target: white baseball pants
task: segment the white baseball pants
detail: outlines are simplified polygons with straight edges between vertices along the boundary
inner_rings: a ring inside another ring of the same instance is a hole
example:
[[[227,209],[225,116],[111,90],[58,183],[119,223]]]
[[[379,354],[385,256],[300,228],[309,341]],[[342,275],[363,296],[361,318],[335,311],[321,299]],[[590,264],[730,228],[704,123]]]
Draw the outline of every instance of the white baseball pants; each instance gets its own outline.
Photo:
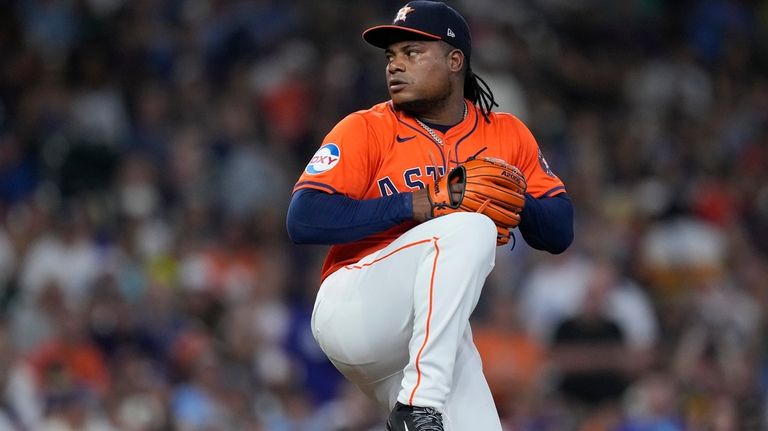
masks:
[[[339,269],[324,280],[317,295],[312,318],[312,331],[321,348],[342,374],[388,411],[399,401],[405,404],[437,408],[443,415],[446,431],[501,431],[500,420],[484,375],[480,358],[472,340],[469,318],[477,303],[486,278],[494,266],[496,230],[491,220],[483,215],[471,213],[454,213],[434,219],[414,227],[386,247],[365,257],[355,264]]]

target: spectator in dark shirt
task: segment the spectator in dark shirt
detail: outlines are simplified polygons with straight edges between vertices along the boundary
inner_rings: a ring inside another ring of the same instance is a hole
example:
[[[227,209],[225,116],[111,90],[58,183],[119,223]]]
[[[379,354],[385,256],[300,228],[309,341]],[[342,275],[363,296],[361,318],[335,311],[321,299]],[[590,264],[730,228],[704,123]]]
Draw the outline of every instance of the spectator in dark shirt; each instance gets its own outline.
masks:
[[[552,341],[552,354],[556,371],[559,376],[559,389],[567,400],[586,408],[596,407],[616,400],[620,397],[630,382],[630,373],[635,365],[626,342],[626,337],[618,323],[605,313],[606,298],[618,280],[613,266],[604,262],[595,265],[580,309],[576,315],[562,320],[556,327]]]

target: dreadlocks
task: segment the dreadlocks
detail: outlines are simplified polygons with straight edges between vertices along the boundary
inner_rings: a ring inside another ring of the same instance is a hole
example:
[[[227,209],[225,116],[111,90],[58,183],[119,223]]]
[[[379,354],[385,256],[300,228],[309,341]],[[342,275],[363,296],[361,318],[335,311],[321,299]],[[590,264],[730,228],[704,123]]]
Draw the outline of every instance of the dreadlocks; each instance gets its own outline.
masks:
[[[488,115],[489,115],[494,106],[499,107],[490,88],[486,82],[476,74],[468,67],[465,74],[464,93],[465,97],[471,101],[476,105],[480,107],[482,114],[486,122],[490,123]]]

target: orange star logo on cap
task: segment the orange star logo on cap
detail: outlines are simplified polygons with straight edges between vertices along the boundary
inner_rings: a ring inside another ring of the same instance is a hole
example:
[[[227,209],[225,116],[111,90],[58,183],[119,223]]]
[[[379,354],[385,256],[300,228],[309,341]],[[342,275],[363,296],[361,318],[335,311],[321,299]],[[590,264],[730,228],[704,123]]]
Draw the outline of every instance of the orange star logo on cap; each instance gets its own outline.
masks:
[[[405,21],[408,13],[410,13],[416,10],[409,6],[405,6],[399,10],[395,18],[394,22],[401,21]]]

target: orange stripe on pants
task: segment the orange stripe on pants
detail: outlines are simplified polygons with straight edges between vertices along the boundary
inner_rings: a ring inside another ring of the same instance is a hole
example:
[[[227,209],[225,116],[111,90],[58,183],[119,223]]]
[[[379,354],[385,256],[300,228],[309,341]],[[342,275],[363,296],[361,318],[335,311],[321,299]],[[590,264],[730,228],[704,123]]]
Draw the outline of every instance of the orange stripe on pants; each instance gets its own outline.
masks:
[[[437,242],[437,237],[434,240],[434,246],[436,251],[433,263],[433,266],[430,280],[429,293],[429,305],[426,326],[425,337],[416,358],[415,365],[417,373],[417,381],[411,393],[408,404],[413,405],[413,399],[420,384],[422,375],[420,368],[420,360],[422,353],[425,348],[429,338],[431,318],[433,309],[433,304],[434,282],[437,262],[440,252]]]
[[[395,254],[398,252],[411,247],[429,242],[436,241],[437,238],[431,238],[407,244],[391,252],[386,255],[376,259],[371,262],[360,265],[348,265],[343,268],[350,270],[353,269],[361,269],[370,266]]]

